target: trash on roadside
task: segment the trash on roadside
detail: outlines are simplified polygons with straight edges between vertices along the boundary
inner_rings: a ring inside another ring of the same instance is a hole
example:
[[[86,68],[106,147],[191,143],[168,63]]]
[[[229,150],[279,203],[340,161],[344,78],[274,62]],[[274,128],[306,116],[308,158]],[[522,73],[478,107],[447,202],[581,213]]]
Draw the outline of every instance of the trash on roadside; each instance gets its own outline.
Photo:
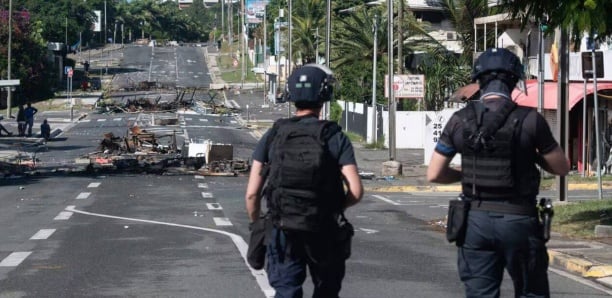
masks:
[[[360,171],[359,174],[360,178],[363,179],[370,180],[375,178],[375,174],[372,172],[368,172]]]

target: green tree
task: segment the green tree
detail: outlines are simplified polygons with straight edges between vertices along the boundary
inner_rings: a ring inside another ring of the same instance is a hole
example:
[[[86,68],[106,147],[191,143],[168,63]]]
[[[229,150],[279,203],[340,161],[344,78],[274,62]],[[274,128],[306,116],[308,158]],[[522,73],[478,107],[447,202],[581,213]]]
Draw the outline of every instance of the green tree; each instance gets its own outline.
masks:
[[[26,100],[36,100],[48,95],[51,83],[50,78],[51,67],[47,63],[47,59],[44,59],[46,52],[46,43],[42,37],[43,25],[40,21],[34,21],[31,17],[30,12],[23,10],[13,11],[12,21],[11,56],[11,78],[20,80],[20,85],[16,93],[16,97],[12,104],[22,103]],[[0,43],[0,77],[7,78],[8,61],[8,48],[6,43]],[[8,40],[8,11],[0,8],[0,40]]]
[[[458,34],[459,39],[462,47],[464,55],[471,57],[474,51],[474,19],[476,18],[485,16],[489,14],[488,1],[486,0],[442,0],[441,4],[446,15],[452,24]]]
[[[561,27],[572,31],[580,35],[584,32],[594,32],[598,33],[598,40],[612,35],[612,18],[609,17],[609,13],[612,9],[612,1],[606,0],[501,0],[502,7],[510,12],[513,17],[520,19],[523,25],[527,25],[534,20],[539,20],[546,17],[550,28]]]

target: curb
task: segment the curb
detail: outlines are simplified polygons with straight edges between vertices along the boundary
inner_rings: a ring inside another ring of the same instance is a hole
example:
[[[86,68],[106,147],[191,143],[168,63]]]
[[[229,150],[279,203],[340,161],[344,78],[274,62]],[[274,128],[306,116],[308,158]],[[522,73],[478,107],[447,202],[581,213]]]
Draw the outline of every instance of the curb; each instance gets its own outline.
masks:
[[[549,263],[552,265],[558,266],[563,268],[567,271],[577,274],[583,277],[596,278],[603,278],[612,276],[612,265],[606,265],[596,264],[586,260],[578,258],[553,250],[548,250],[549,259]]]
[[[403,185],[373,186],[367,187],[364,189],[368,191],[383,192],[459,192],[462,190],[461,185],[457,184],[451,185],[427,185],[419,186]],[[568,190],[597,190],[598,188],[597,183],[577,183],[573,184],[568,184]],[[612,189],[612,185],[602,185],[602,189]]]

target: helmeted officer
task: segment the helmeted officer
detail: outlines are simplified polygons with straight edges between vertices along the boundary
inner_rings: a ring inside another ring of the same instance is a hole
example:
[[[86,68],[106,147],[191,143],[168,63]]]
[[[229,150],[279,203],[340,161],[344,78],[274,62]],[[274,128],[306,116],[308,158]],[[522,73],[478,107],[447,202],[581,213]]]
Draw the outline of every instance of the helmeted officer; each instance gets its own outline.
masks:
[[[291,205],[288,201],[295,200],[296,192],[288,187],[292,182],[273,183],[278,177],[273,175],[276,163],[296,164],[297,160],[274,158],[279,147],[272,145],[276,138],[283,139],[282,135],[291,135],[282,133],[283,127],[288,128],[296,126],[305,129],[319,122],[319,118],[324,102],[332,100],[333,74],[327,67],[315,64],[307,64],[293,71],[287,79],[286,97],[296,106],[295,117],[277,120],[272,128],[262,136],[253,153],[253,160],[245,197],[246,208],[251,224],[260,220],[261,210],[262,189],[267,182],[265,194],[269,215],[274,227],[266,235],[266,270],[270,284],[275,289],[277,298],[292,297],[303,297],[302,285],[306,277],[308,267],[313,283],[313,297],[329,298],[338,297],[345,272],[345,262],[350,254],[350,236],[337,225],[334,215],[359,202],[363,194],[363,187],[358,172],[352,144],[345,134],[338,129],[326,135],[324,149],[330,156],[331,161],[325,168],[332,167],[329,172],[335,174],[321,173],[315,175],[329,178],[327,182],[319,184],[318,188],[326,189],[325,184],[340,191],[322,191],[323,197],[316,199],[332,207],[318,209],[323,211],[315,217],[322,228],[312,231],[296,231],[282,226],[289,226],[288,221],[310,211],[309,208],[296,208],[291,217],[285,217],[286,222],[278,220],[276,216],[280,214],[280,205]],[[292,169],[282,173],[290,177],[297,169]],[[297,191],[302,194],[306,189],[306,185],[300,185],[305,188]],[[268,174],[264,174],[267,167],[273,168]],[[341,191],[345,185],[346,192]],[[303,217],[305,223],[310,221]],[[348,232],[352,234],[352,226]]]
[[[499,290],[505,266],[513,281],[516,297],[549,297],[549,287],[547,275],[548,259],[541,226],[537,213],[536,200],[539,190],[540,176],[536,164],[552,174],[565,175],[569,172],[569,162],[552,134],[549,126],[543,117],[532,108],[518,106],[511,100],[511,93],[519,81],[524,79],[523,65],[515,54],[503,48],[486,49],[478,58],[472,71],[472,81],[479,83],[481,98],[473,101],[450,118],[432,155],[426,176],[430,182],[449,183],[462,181],[462,197],[468,208],[464,238],[457,240],[459,276],[464,284],[466,297],[499,297]],[[461,170],[452,168],[448,165],[456,153],[460,153],[462,158]]]

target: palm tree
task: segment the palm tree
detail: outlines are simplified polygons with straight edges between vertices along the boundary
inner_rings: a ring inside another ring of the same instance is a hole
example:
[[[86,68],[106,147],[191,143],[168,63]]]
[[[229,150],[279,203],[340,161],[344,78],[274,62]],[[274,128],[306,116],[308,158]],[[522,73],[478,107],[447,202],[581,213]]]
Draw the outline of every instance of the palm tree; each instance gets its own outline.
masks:
[[[471,56],[474,51],[474,19],[488,15],[489,11],[487,0],[443,0],[441,3],[445,12],[458,34],[463,50],[463,54],[471,57]]]

